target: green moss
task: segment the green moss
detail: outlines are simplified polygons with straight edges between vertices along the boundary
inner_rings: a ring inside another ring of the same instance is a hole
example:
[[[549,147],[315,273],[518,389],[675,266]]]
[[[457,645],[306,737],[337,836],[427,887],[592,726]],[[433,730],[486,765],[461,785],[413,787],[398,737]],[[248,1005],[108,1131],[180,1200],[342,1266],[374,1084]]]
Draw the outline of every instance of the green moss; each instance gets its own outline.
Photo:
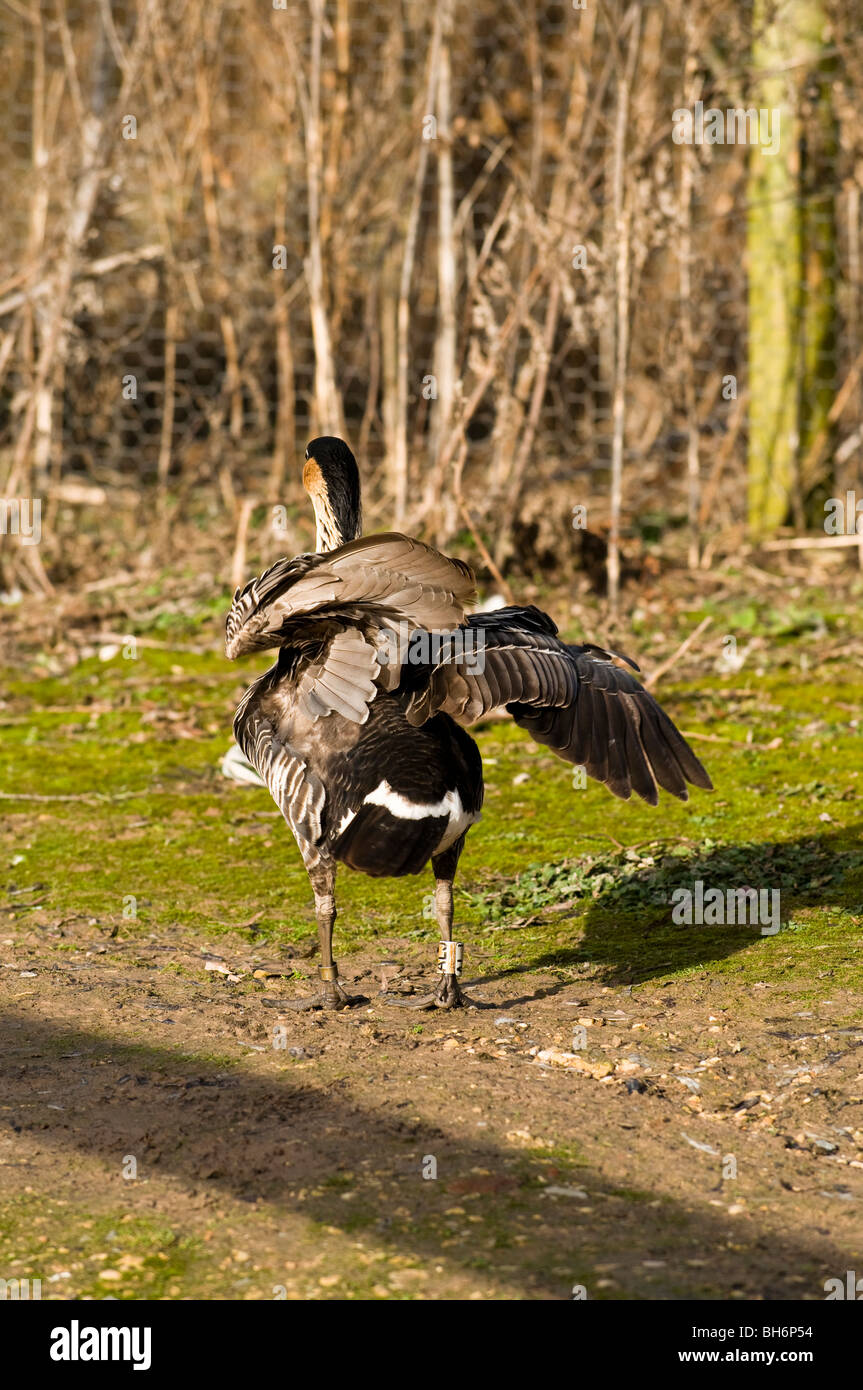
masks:
[[[615,800],[599,785],[573,790],[572,770],[507,723],[490,723],[476,731],[486,764],[485,819],[469,836],[458,879],[457,915],[466,938],[479,937],[497,969],[553,968],[565,978],[588,965],[627,981],[700,968],[805,971],[813,946],[824,948],[818,966],[858,978],[851,942],[860,929],[863,888],[855,805],[860,789],[860,731],[850,721],[863,707],[863,686],[840,668],[828,683],[798,670],[743,671],[731,678],[711,675],[662,694],[664,705],[688,733],[710,770],[717,790],[683,804],[664,796],[659,809]],[[7,897],[6,909],[23,918],[33,903],[57,915],[84,913],[124,942],[172,923],[217,938],[237,928],[255,942],[296,943],[314,931],[311,895],[295,844],[264,790],[228,784],[218,773],[239,692],[256,671],[229,667],[220,657],[141,648],[137,660],[85,661],[65,677],[10,678],[0,720],[0,785],[7,790],[69,800],[9,800],[0,848],[4,884],[15,889],[39,884],[38,892]],[[731,885],[781,886],[788,903],[787,926],[776,938],[671,928],[666,897],[675,883],[711,876]],[[433,942],[437,930],[424,913],[431,877],[376,881],[345,872],[339,877],[339,951],[388,935]]]
[[[41,1279],[41,1298],[103,1299],[108,1295],[121,1300],[156,1299],[174,1296],[191,1282],[206,1284],[208,1252],[201,1241],[180,1233],[164,1222],[130,1214],[122,1208],[76,1221],[71,1235],[69,1203],[29,1194],[6,1201],[0,1216],[0,1227],[7,1278]]]

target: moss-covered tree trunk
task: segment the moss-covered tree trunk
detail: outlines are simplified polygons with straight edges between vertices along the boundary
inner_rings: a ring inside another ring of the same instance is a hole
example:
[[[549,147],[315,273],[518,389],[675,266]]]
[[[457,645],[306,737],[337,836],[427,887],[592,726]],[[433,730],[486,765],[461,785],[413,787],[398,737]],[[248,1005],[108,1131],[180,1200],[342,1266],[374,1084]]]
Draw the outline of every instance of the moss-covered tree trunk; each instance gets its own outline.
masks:
[[[761,142],[750,147],[747,238],[749,298],[749,417],[748,518],[754,536],[769,534],[792,516],[799,525],[807,521],[806,501],[814,479],[801,477],[801,465],[813,440],[824,429],[835,386],[835,277],[836,231],[832,194],[824,167],[836,148],[828,66],[823,54],[826,18],[821,0],[755,0],[753,66],[756,76],[750,104],[771,113],[771,133],[779,111],[779,145],[775,153],[766,148],[763,124]]]

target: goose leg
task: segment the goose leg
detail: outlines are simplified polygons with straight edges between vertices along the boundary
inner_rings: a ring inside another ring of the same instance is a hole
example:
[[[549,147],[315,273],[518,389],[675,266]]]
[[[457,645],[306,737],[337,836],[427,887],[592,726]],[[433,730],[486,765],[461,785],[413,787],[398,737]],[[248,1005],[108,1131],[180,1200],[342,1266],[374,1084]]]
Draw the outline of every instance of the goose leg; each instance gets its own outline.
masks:
[[[457,864],[464,845],[464,835],[451,848],[432,860],[436,880],[435,895],[436,918],[441,932],[441,945],[439,951],[441,981],[433,996],[433,1007],[449,1009],[459,1007],[486,1008],[492,1006],[480,1002],[464,992],[459,984],[457,971],[461,969],[461,945],[452,942],[453,910],[453,885]],[[447,969],[448,964],[453,966],[452,972]]]
[[[441,981],[433,996],[433,1006],[443,1008],[461,1007],[472,1002],[461,989],[455,969],[456,951],[443,949],[452,945],[453,901],[453,876],[444,876],[444,868],[439,860],[432,860],[436,878],[435,895],[436,918],[441,932],[441,947],[439,953]],[[455,868],[454,864],[449,872],[454,876]],[[454,966],[451,973],[447,968],[448,964]]]
[[[424,996],[405,998],[387,997],[385,1002],[403,1007],[418,1009],[469,1007],[486,1007],[464,993],[459,984],[457,973],[445,969],[446,965],[455,963],[456,952],[452,940],[453,912],[453,882],[458,861],[464,845],[464,835],[441,855],[432,857],[432,865],[435,876],[435,913],[441,936],[441,947],[440,958],[444,967],[440,983],[435,991]],[[449,951],[444,951],[444,945],[454,947]]]
[[[321,992],[311,997],[284,1001],[286,1007],[298,1010],[322,1009],[336,1010],[368,1002],[366,996],[349,996],[341,986],[338,975],[338,967],[332,955],[332,937],[336,914],[334,893],[335,881],[335,864],[320,864],[308,868],[309,877],[313,888],[321,954],[319,973],[322,984]]]

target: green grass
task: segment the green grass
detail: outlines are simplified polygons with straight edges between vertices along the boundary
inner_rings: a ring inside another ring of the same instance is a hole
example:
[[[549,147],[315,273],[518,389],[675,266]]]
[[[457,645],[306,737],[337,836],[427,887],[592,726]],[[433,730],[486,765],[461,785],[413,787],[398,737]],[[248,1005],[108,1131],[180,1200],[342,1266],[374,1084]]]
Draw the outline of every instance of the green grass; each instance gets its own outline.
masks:
[[[162,1222],[131,1214],[119,1208],[112,1212],[70,1222],[70,1203],[25,1193],[4,1205],[0,1218],[0,1244],[3,1250],[5,1278],[41,1278],[43,1299],[61,1295],[73,1286],[78,1298],[158,1299],[177,1295],[190,1278],[199,1281],[205,1278],[208,1252],[201,1241],[184,1235]]]
[[[716,783],[714,794],[696,792],[686,805],[664,795],[658,809],[614,799],[599,785],[574,790],[572,770],[509,724],[493,723],[476,731],[487,768],[484,820],[469,836],[458,879],[457,916],[466,937],[481,940],[487,962],[495,968],[552,967],[566,975],[589,967],[626,982],[705,967],[751,971],[805,969],[814,947],[822,949],[819,971],[836,969],[859,981],[863,870],[859,831],[860,729],[852,726],[852,711],[863,711],[863,686],[840,668],[829,683],[798,668],[703,679],[660,692],[663,703],[684,730],[709,736],[693,742]],[[34,905],[59,916],[84,913],[126,942],[168,923],[202,929],[215,940],[235,928],[256,942],[293,943],[313,932],[311,896],[297,850],[265,791],[229,784],[218,773],[239,692],[258,670],[230,668],[219,656],[139,650],[138,660],[87,660],[63,677],[10,678],[0,718],[0,788],[28,795],[4,803],[5,828],[0,834],[0,887],[12,890],[5,903],[20,921]],[[339,949],[343,954],[382,934],[433,941],[436,932],[428,911],[431,877],[375,881],[344,872],[339,880]],[[780,887],[784,928],[777,937],[763,938],[754,930],[674,927],[670,920],[670,892],[699,878],[712,886]]]

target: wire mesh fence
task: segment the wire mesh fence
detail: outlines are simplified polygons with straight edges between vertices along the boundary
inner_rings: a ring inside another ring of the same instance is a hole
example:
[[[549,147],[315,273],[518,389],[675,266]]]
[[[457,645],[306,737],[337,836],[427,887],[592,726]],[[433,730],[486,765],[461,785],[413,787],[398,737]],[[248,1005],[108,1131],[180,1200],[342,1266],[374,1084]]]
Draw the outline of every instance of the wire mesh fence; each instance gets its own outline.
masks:
[[[471,533],[494,569],[585,561],[596,543],[616,590],[620,536],[684,546],[691,564],[707,564],[723,539],[823,523],[825,502],[859,488],[863,41],[859,0],[758,0],[742,5],[610,1],[290,0],[0,0],[4,101],[0,153],[6,176],[0,219],[5,256],[0,291],[0,475],[5,541],[14,529],[13,503],[41,497],[54,521],[40,559],[4,545],[4,565],[23,566],[31,583],[49,582],[66,508],[100,504],[158,518],[190,511],[201,489],[215,487],[228,517],[251,516],[254,504],[295,506],[303,446],[313,434],[345,434],[362,462],[370,526],[413,528],[444,542]]]

